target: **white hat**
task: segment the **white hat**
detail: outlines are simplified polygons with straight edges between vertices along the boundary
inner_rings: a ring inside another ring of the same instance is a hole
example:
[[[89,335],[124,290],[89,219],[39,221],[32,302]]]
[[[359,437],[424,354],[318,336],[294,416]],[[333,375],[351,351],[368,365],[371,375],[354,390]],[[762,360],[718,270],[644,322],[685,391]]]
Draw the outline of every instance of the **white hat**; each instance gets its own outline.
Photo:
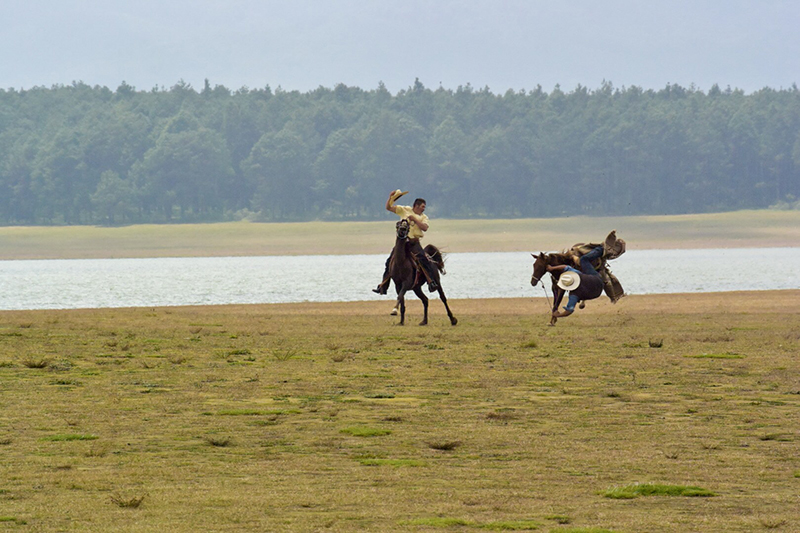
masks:
[[[573,271],[564,271],[560,276],[556,284],[562,289],[566,291],[571,291],[577,289],[580,284],[581,280],[579,274]]]

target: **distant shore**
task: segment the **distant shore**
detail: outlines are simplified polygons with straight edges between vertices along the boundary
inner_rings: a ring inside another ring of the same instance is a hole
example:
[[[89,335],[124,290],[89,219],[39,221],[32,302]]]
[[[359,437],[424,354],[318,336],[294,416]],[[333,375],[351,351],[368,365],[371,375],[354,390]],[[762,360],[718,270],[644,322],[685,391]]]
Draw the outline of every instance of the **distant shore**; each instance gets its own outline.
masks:
[[[141,257],[210,257],[233,256],[384,254],[392,248],[394,235],[394,217],[387,213],[386,220],[366,222],[322,222],[276,223],[231,222],[207,224],[157,225],[138,225],[112,228],[92,226],[13,226],[0,228],[0,260],[27,259],[57,259]],[[439,219],[431,212],[431,228],[425,239],[451,253],[472,252],[554,251],[562,249],[578,242],[600,242],[612,229],[628,243],[630,249],[800,247],[800,211],[781,211],[763,210],[708,214],[616,217],[572,217],[552,219],[457,220]]]

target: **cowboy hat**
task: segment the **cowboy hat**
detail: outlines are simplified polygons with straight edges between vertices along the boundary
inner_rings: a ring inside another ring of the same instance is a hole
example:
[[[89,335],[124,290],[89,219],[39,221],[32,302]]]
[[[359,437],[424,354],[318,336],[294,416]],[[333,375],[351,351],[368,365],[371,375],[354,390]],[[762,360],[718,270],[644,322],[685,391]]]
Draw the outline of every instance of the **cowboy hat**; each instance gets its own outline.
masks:
[[[564,271],[560,276],[557,282],[558,287],[566,291],[571,291],[577,289],[580,284],[581,280],[579,275],[577,272],[569,271]]]
[[[390,197],[392,202],[396,201],[398,199],[404,195],[408,193],[408,191],[401,191],[401,189],[396,189],[391,195]]]

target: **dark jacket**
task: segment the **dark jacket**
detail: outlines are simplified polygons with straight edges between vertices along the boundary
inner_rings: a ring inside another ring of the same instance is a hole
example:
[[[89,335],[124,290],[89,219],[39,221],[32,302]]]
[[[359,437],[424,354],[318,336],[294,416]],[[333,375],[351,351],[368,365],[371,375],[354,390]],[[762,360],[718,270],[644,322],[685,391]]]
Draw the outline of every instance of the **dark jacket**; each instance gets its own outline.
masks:
[[[571,295],[577,296],[579,300],[591,300],[597,298],[603,294],[604,283],[600,276],[592,275],[588,275],[583,273],[579,273],[580,279],[581,281],[578,287],[570,292]]]

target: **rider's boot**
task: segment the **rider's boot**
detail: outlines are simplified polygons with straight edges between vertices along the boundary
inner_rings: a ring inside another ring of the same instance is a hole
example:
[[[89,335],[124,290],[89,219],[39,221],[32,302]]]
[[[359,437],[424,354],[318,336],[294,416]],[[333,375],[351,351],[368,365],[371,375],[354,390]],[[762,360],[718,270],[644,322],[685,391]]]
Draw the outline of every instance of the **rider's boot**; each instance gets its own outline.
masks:
[[[378,294],[382,295],[386,295],[390,284],[390,277],[389,279],[385,279],[374,289],[372,289],[372,291]]]
[[[435,276],[429,269],[426,273],[428,282],[428,288],[429,292],[434,292],[438,290],[439,286],[435,278]],[[429,264],[428,268],[432,270],[432,265]]]

